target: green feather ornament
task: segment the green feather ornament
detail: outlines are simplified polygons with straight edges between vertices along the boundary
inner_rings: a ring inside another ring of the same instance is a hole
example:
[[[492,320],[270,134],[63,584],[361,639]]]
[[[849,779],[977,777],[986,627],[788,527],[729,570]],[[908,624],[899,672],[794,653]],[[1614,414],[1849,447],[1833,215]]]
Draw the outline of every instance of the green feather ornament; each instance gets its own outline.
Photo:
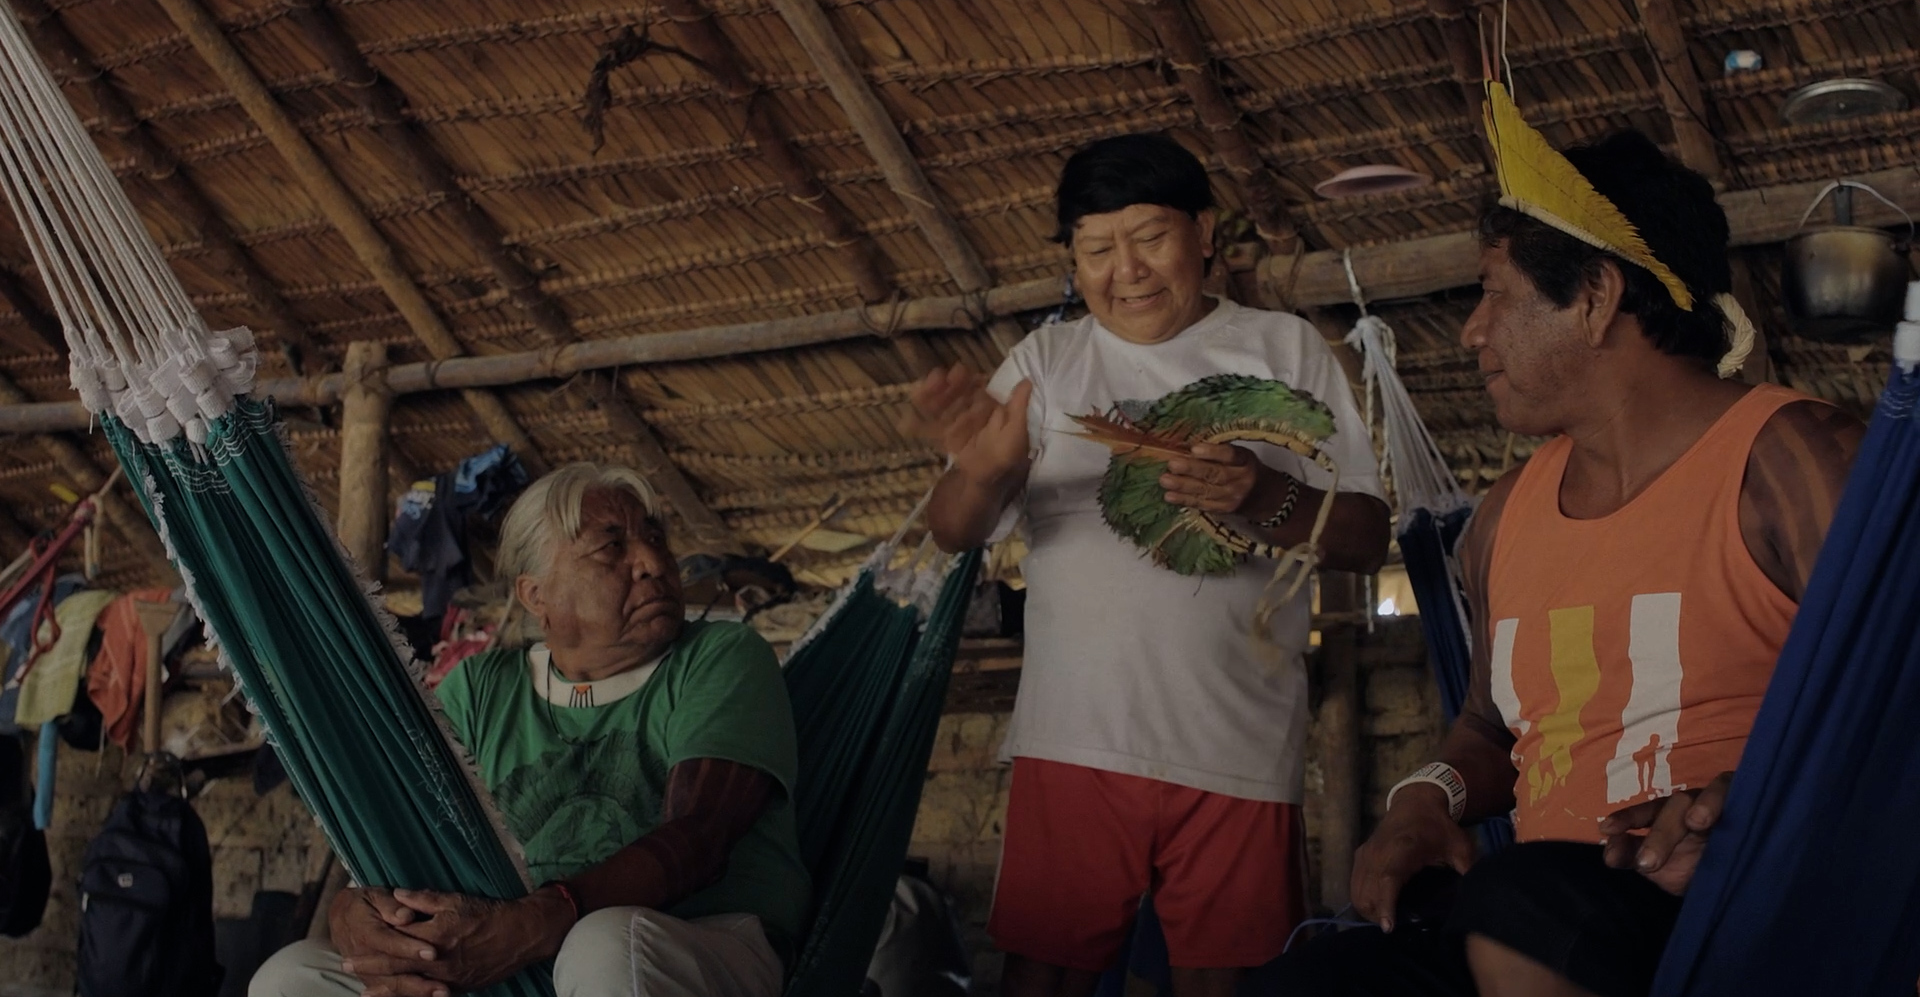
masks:
[[[1277,380],[1232,374],[1210,376],[1162,397],[1134,419],[1119,411],[1073,417],[1085,432],[1074,434],[1107,445],[1112,453],[1099,493],[1104,520],[1115,533],[1140,547],[1157,564],[1185,576],[1229,574],[1250,555],[1281,557],[1285,550],[1249,538],[1209,512],[1169,504],[1159,480],[1171,458],[1188,456],[1193,443],[1261,442],[1281,446],[1333,472],[1335,468],[1323,445],[1334,431],[1333,414],[1324,403]]]

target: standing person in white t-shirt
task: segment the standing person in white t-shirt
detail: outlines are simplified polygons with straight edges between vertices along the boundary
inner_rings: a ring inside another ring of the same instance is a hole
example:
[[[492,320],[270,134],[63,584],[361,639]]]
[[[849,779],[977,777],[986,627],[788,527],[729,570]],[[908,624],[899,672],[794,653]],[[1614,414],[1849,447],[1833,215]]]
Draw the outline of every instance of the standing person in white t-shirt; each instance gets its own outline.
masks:
[[[1092,314],[1076,322],[1047,325],[1019,344],[989,383],[964,368],[932,373],[913,395],[919,430],[952,457],[928,511],[939,546],[957,552],[1005,535],[1024,514],[1028,541],[1025,663],[1017,706],[1002,755],[1013,761],[1013,781],[990,933],[1008,957],[1001,989],[1010,997],[1086,995],[1118,956],[1143,894],[1151,889],[1165,931],[1178,997],[1228,994],[1243,972],[1278,955],[1303,910],[1300,826],[1310,610],[1305,591],[1272,615],[1271,640],[1282,650],[1278,667],[1256,650],[1249,630],[1275,562],[1253,558],[1226,576],[1189,577],[1160,566],[1104,523],[1098,493],[1110,454],[1102,444],[1076,437],[1072,416],[1136,408],[1211,375],[1242,374],[1278,380],[1327,404],[1337,429],[1326,445],[1340,472],[1320,547],[1325,568],[1371,574],[1386,557],[1389,517],[1368,435],[1342,370],[1314,328],[1296,316],[1247,308],[1203,294],[1215,219],[1207,174],[1197,159],[1168,137],[1139,135],[1096,142],[1067,162],[1058,190],[1058,239],[1073,249],[1075,281]],[[1327,472],[1277,447],[1198,444],[1191,460],[1174,459],[1160,483],[1169,502],[1214,513],[1248,536],[1286,549],[1306,540],[1329,485]]]

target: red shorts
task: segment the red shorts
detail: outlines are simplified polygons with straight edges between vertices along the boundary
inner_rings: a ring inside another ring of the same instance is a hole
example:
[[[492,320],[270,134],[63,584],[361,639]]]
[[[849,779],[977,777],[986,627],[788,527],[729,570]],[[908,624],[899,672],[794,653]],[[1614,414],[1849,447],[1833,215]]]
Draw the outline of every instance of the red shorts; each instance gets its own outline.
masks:
[[[1185,968],[1259,967],[1280,954],[1292,929],[1304,915],[1302,831],[1295,805],[1229,797],[1154,780],[1039,759],[1015,758],[1000,869],[987,931],[1001,950],[1073,970],[1104,971],[1116,962],[1143,895],[1151,889],[1173,966]]]

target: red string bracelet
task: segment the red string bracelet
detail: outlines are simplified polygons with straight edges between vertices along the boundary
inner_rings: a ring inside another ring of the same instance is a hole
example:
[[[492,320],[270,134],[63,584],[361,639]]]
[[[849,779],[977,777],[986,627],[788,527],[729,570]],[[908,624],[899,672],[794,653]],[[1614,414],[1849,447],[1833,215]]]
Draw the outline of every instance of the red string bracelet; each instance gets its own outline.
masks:
[[[572,891],[564,882],[555,881],[546,885],[557,890],[568,903],[576,922],[580,920],[582,915],[579,903]]]

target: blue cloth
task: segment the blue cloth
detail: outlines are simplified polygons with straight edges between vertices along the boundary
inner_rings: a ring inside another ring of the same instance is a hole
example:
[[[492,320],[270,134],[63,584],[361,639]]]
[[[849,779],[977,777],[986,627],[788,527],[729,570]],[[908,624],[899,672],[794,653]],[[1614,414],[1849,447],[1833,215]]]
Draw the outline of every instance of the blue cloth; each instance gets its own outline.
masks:
[[[1920,429],[1914,418],[1920,375],[1895,370],[1876,411],[1736,772],[1732,792],[1695,875],[1652,992],[1658,997],[1713,997],[1755,994],[1907,995],[1920,977],[1920,852],[1914,845],[1920,819],[1920,567]]]
[[[490,516],[504,509],[529,480],[525,468],[503,443],[462,461],[454,471],[436,476],[430,489],[412,488],[400,499],[387,546],[406,569],[421,576],[424,618],[442,617],[453,594],[473,580],[464,542],[467,516]]]
[[[15,722],[19,688],[7,688],[15,674],[24,666],[31,649],[31,619],[39,598],[39,589],[35,588],[23,595],[0,622],[0,641],[7,645],[9,652],[6,656],[4,676],[0,678],[0,735],[18,735],[23,730]],[[56,578],[53,598],[55,606],[86,584],[84,575],[70,573]]]
[[[1450,726],[1458,716],[1468,695],[1471,657],[1466,607],[1461,596],[1454,550],[1474,511],[1468,507],[1437,516],[1427,509],[1416,509],[1404,517],[1398,541],[1419,609],[1419,617],[1439,691],[1445,721]]]
[[[44,831],[51,825],[56,778],[58,733],[57,722],[50,720],[41,725],[37,740],[37,773],[33,813],[35,827]]]
[[[1439,515],[1419,508],[1404,516],[1398,541],[1420,612],[1419,618],[1439,692],[1444,717],[1449,727],[1456,720],[1469,694],[1471,662],[1470,622],[1455,550],[1473,515],[1474,505]],[[1501,816],[1482,822],[1477,829],[1484,855],[1513,843],[1511,819]]]

